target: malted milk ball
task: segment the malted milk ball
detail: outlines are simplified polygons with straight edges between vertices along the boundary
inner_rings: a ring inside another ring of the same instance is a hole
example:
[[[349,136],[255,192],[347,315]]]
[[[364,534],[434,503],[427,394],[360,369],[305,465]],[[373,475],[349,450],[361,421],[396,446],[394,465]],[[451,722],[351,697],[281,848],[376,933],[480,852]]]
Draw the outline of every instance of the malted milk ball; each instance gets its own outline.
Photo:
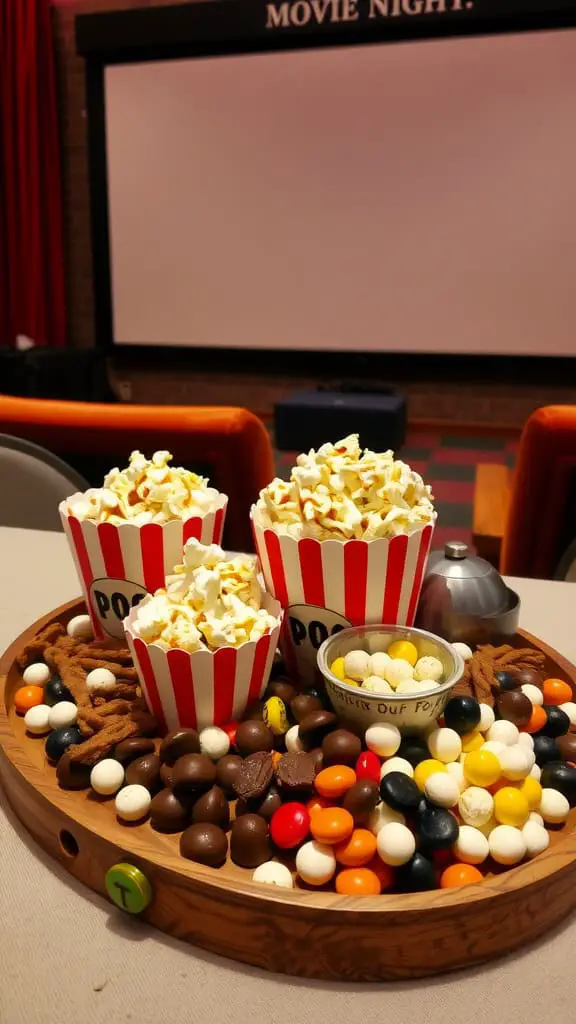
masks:
[[[299,876],[307,883],[311,885],[323,885],[331,879],[336,869],[336,858],[332,847],[313,840],[304,844],[298,851],[296,855],[296,869]]]
[[[371,657],[366,651],[360,650],[355,650],[347,653],[344,658],[344,676],[360,682],[372,674],[371,663]]]
[[[51,677],[51,672],[48,666],[42,662],[37,662],[30,665],[24,670],[22,678],[25,684],[43,686]]]
[[[446,765],[447,772],[457,781],[460,792],[462,792],[467,788],[468,784],[464,774],[463,765],[459,760],[454,762],[448,763]]]
[[[526,846],[526,855],[531,858],[536,856],[546,850],[550,842],[550,836],[547,830],[540,824],[533,820],[528,820],[522,829],[522,833]]]
[[[286,747],[288,753],[297,753],[304,750],[304,745],[299,736],[299,725],[295,724],[287,731],[284,738]]]
[[[199,740],[201,753],[216,761],[227,754],[230,748],[230,740],[227,733],[222,729],[216,726],[209,726],[200,731],[199,736]]]
[[[458,782],[452,775],[447,772],[436,772],[428,777],[424,786],[424,793],[430,802],[439,807],[450,808],[455,806],[458,802],[460,795],[460,787]]]
[[[567,715],[570,721],[571,726],[576,727],[576,702],[567,702],[561,705],[560,704],[560,709]]]
[[[427,737],[428,746],[432,757],[445,763],[456,761],[462,752],[462,743],[461,738],[455,730],[445,727],[435,729]]]
[[[368,827],[373,834],[377,836],[384,825],[388,824],[392,822],[401,824],[405,824],[405,816],[400,812],[393,809],[381,801],[371,813],[368,822]]]
[[[93,766],[90,775],[90,782],[91,786],[95,792],[101,795],[114,795],[120,788],[124,780],[125,771],[123,765],[118,761],[113,758],[106,758]]]
[[[422,656],[416,663],[414,667],[414,678],[419,681],[424,680],[432,680],[438,683],[442,678],[444,670],[441,660],[433,656]]]
[[[384,678],[385,669],[392,659],[390,657],[386,652],[376,652],[371,655],[370,662],[370,669],[371,675],[375,675]]]
[[[495,721],[495,715],[493,709],[488,704],[480,703],[480,721],[477,728],[480,732],[485,733],[491,728]]]
[[[103,668],[97,668],[90,671],[87,675],[85,680],[87,689],[89,693],[106,693],[112,691],[116,686],[116,677],[109,669]]]
[[[503,719],[494,722],[487,734],[488,741],[497,741],[509,746],[517,744],[519,737],[519,731],[516,725],[509,721]]]
[[[132,784],[124,787],[117,793],[115,801],[115,807],[118,817],[126,821],[137,821],[145,817],[148,813],[151,801],[151,795],[147,788],[139,784]]]
[[[78,710],[76,705],[70,701],[62,701],[50,707],[50,713],[49,720],[50,728],[55,729],[72,725],[77,721]]]
[[[391,686],[381,676],[375,675],[370,675],[363,680],[361,684],[361,689],[369,692],[378,693],[392,693],[393,691]]]
[[[493,753],[500,759],[500,755],[507,749],[505,744],[499,741],[491,740],[487,740],[483,745],[481,749]]]
[[[460,862],[476,865],[483,863],[489,855],[489,842],[486,836],[478,829],[468,825],[462,825],[459,829],[459,834],[453,850],[456,857]]]
[[[543,827],[544,827],[544,820],[541,815],[537,812],[531,811],[529,815],[528,822],[526,823],[532,822],[536,823]]]
[[[394,724],[385,724],[369,726],[365,734],[365,740],[367,748],[382,757],[391,757],[397,752],[401,742],[401,735],[399,730]]]
[[[407,660],[401,658],[392,659],[385,669],[385,680],[395,689],[402,680],[408,679],[412,679],[414,674],[414,670],[412,666]]]
[[[556,790],[551,788],[543,788],[542,793],[539,810],[545,822],[556,824],[565,821],[568,816],[570,809],[570,805],[567,799],[563,794]]]
[[[414,834],[406,825],[391,822],[380,829],[377,835],[377,851],[381,859],[391,866],[400,866],[410,860],[414,853],[416,846]]]
[[[455,642],[451,645],[457,653],[462,657],[464,661],[468,661],[473,657],[473,653],[469,645],[463,642]]]
[[[527,749],[533,752],[534,748],[534,742],[533,737],[529,733],[521,732],[518,741],[518,745]]]
[[[532,684],[523,684],[520,688],[522,693],[530,700],[533,705],[539,706],[543,705],[544,699],[542,690],[538,687]]]
[[[529,751],[517,743],[516,745],[506,747],[498,756],[504,777],[513,781],[520,781],[528,776],[534,763],[534,758],[533,751]]]
[[[51,727],[49,721],[51,707],[45,704],[40,704],[29,708],[24,717],[25,728],[33,735],[43,735],[50,731]]]
[[[460,796],[458,802],[458,808],[460,815],[465,823],[477,827],[486,824],[491,818],[493,814],[494,804],[492,795],[486,790],[479,787],[471,786],[466,789]]]
[[[93,638],[93,630],[90,616],[86,614],[82,614],[74,617],[69,620],[67,627],[67,634],[76,639],[84,639],[88,640]]]
[[[426,692],[436,687],[438,684],[432,681],[419,681],[415,679],[402,679],[396,688],[396,694],[411,694],[421,692],[421,693]]]
[[[414,774],[414,769],[410,762],[404,758],[398,756],[394,756],[383,763],[380,772],[380,779],[390,772],[399,772],[413,778]]]
[[[253,873],[252,880],[259,883],[274,885],[280,887],[289,889],[293,888],[293,881],[291,872],[285,864],[275,861],[268,861],[258,866]]]
[[[491,831],[488,839],[490,854],[497,863],[510,866],[519,863],[526,854],[526,843],[521,830],[510,825],[499,825]]]

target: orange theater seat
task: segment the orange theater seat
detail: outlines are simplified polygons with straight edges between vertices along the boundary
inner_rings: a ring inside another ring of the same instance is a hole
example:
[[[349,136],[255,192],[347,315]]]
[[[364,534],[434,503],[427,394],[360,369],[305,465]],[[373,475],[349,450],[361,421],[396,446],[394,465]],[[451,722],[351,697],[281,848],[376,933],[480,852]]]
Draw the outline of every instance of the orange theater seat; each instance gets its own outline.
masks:
[[[232,407],[151,406],[88,403],[8,397],[0,395],[0,431],[38,443],[63,458],[95,486],[101,485],[104,473],[112,467],[125,465],[131,451],[137,448],[149,455],[156,449],[168,449],[174,456],[174,464],[198,471],[209,477],[212,484],[230,497],[224,541],[228,548],[239,550],[254,550],[248,512],[258,493],[274,476],[273,454],[268,433],[261,421],[248,410]]]

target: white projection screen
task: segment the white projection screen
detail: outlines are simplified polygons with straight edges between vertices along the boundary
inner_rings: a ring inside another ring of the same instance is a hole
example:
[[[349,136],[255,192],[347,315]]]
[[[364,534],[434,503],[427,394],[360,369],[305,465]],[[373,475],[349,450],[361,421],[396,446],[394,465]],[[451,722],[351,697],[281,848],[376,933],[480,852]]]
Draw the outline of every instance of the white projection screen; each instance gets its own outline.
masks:
[[[576,355],[576,30],[114,65],[105,70],[110,253],[114,340],[118,344],[414,352]]]

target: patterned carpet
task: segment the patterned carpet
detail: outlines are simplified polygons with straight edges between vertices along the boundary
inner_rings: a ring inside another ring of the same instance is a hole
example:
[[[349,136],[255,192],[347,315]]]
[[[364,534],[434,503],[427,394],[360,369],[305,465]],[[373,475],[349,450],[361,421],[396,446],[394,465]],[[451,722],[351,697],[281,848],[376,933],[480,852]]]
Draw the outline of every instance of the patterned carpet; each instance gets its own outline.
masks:
[[[409,431],[405,444],[398,454],[416,470],[432,486],[438,515],[438,524],[434,536],[433,547],[441,547],[447,540],[460,540],[471,545],[471,534],[475,468],[480,463],[503,463],[513,468],[519,441],[487,436],[466,436]],[[281,477],[287,479],[296,454],[276,451],[276,472]]]

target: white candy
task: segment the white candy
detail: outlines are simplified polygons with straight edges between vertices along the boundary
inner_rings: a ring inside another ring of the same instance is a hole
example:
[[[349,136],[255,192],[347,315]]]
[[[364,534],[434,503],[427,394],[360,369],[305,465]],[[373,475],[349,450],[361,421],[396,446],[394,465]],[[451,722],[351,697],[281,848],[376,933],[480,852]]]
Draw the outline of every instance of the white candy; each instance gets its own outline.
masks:
[[[519,729],[511,722],[503,719],[494,722],[487,734],[488,741],[498,741],[510,746],[518,743],[519,733]]]
[[[387,824],[392,822],[401,824],[405,824],[405,818],[403,814],[391,808],[381,801],[371,813],[368,823],[368,827],[373,834],[377,836],[382,828]]]
[[[493,740],[489,740],[484,743],[481,749],[485,751],[488,751],[494,754],[500,759],[500,756],[507,748],[505,744],[501,742]]]
[[[74,617],[69,620],[67,627],[67,634],[77,639],[93,639],[93,631],[90,616],[86,614],[82,614]]]
[[[377,835],[377,851],[381,859],[386,863],[392,866],[398,866],[404,864],[411,859],[415,851],[415,837],[409,828],[405,825],[394,822],[390,822],[380,829]]]
[[[391,687],[381,676],[375,675],[370,675],[363,680],[360,688],[369,692],[380,693],[392,693],[393,691]]]
[[[385,670],[385,678],[394,690],[402,680],[413,678],[414,670],[411,664],[403,658],[391,659]]]
[[[112,691],[116,685],[116,677],[109,669],[103,668],[97,668],[90,671],[87,675],[85,680],[87,689],[89,693],[104,693]]]
[[[540,766],[535,763],[531,769],[529,775],[534,778],[538,781],[540,781],[542,772]]]
[[[414,667],[414,678],[419,681],[428,680],[439,682],[442,678],[444,671],[442,663],[439,659],[433,656],[422,656],[416,663]]]
[[[313,840],[306,843],[299,849],[296,855],[296,871],[304,881],[312,885],[323,885],[331,879],[336,869],[336,860],[335,855],[331,847]]]
[[[535,750],[534,749],[534,742],[533,738],[529,733],[521,732],[519,736],[518,743],[521,746],[531,751]]]
[[[568,800],[563,794],[556,790],[551,788],[544,788],[542,792],[539,811],[546,823],[556,824],[565,821],[568,816],[570,810],[570,806]]]
[[[421,693],[428,692],[438,687],[438,683],[432,680],[425,680],[405,679],[400,681],[396,689],[397,694]]]
[[[72,725],[76,723],[78,713],[76,705],[70,701],[60,701],[50,709],[49,723],[51,729],[55,729]]]
[[[473,652],[469,645],[463,642],[455,642],[451,645],[461,657],[466,661],[470,660],[473,656]]]
[[[458,838],[454,846],[454,853],[459,861],[469,864],[476,865],[483,863],[488,856],[490,851],[488,838],[478,829],[467,825],[460,826]]]
[[[567,702],[559,706],[561,710],[565,712],[568,716],[570,721],[571,726],[576,726],[576,702]]]
[[[390,657],[386,652],[379,651],[372,654],[370,660],[370,666],[371,674],[384,678],[385,669],[392,659]]]
[[[494,804],[492,795],[486,790],[479,787],[471,786],[466,789],[460,796],[458,802],[458,808],[463,821],[467,824],[477,827],[479,827],[487,823],[492,817]]]
[[[344,673],[346,677],[357,681],[361,681],[368,677],[372,672],[371,665],[371,657],[366,651],[360,650],[354,650],[346,654],[344,660]]]
[[[90,774],[90,783],[95,792],[101,795],[114,795],[120,788],[124,780],[125,771],[123,765],[118,761],[112,758],[107,758],[94,765]],[[125,787],[128,789],[132,787]]]
[[[117,793],[115,801],[115,807],[118,817],[126,821],[137,821],[145,817],[148,813],[151,801],[151,796],[148,790],[143,786],[139,784],[132,784],[124,787]]]
[[[33,735],[42,735],[50,731],[51,727],[49,723],[49,718],[52,708],[45,704],[40,704],[30,708],[25,714],[24,721],[26,729]]]
[[[424,790],[426,797],[434,804],[440,807],[449,808],[455,806],[458,802],[460,795],[460,787],[458,782],[452,775],[447,772],[435,772],[426,780]]]
[[[230,748],[230,740],[226,732],[222,729],[216,726],[207,727],[200,731],[199,736],[199,740],[201,752],[215,761],[226,755]]]
[[[531,811],[529,815],[528,822],[533,822],[540,825],[540,826],[544,827],[544,820],[541,815],[537,812]]]
[[[456,761],[462,752],[462,743],[461,738],[455,730],[445,727],[441,727],[436,729],[430,733],[427,739],[429,749],[432,757],[445,763]]]
[[[533,751],[529,751],[523,746],[517,744],[514,746],[508,746],[497,756],[501,764],[503,773],[506,779],[518,781],[527,777],[534,763],[534,756]]]
[[[399,729],[393,724],[370,725],[365,734],[365,741],[368,749],[383,757],[392,757],[397,751],[401,742],[401,735]]]
[[[540,706],[544,703],[543,691],[538,687],[532,684],[523,684],[520,688],[523,694],[528,697],[532,704]]]
[[[526,846],[526,853],[528,857],[532,858],[543,852],[549,846],[550,838],[548,831],[540,824],[533,820],[528,820],[522,829],[522,833]]]
[[[457,781],[460,792],[462,792],[467,788],[468,784],[463,771],[463,765],[458,761],[450,763],[446,763],[447,772]]]
[[[299,736],[299,728],[298,724],[294,724],[285,734],[285,742],[286,748],[289,753],[296,753],[304,750],[304,745]]]
[[[521,830],[509,825],[499,825],[491,831],[488,839],[491,856],[496,862],[505,865],[513,865],[521,861],[526,854],[526,843]]]
[[[413,778],[414,774],[413,766],[405,759],[401,757],[395,756],[386,761],[382,765],[380,775],[380,779],[391,772],[399,772]]]
[[[273,861],[268,861],[258,866],[253,873],[252,880],[259,883],[274,885],[280,887],[289,889],[293,888],[293,881],[291,873],[287,866],[281,862]]]
[[[23,671],[23,682],[28,685],[34,685],[43,686],[51,677],[51,672],[46,663],[38,662],[30,665]]]
[[[491,728],[495,721],[495,715],[493,709],[488,705],[484,703],[480,703],[480,721],[477,728],[480,732],[485,733]]]

